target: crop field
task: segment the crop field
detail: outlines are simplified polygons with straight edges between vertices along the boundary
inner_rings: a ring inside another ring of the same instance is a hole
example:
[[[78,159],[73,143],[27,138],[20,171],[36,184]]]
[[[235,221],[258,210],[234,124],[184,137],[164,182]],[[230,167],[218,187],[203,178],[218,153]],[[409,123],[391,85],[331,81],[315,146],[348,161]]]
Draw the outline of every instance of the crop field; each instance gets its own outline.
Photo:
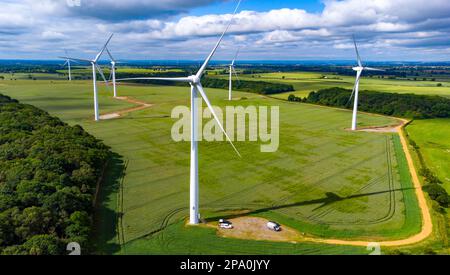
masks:
[[[63,80],[68,79],[62,76],[60,76],[55,74],[47,73],[18,73],[12,74],[0,73],[0,77],[4,77],[4,80],[1,81],[8,83],[8,81],[27,80],[33,80],[33,78],[36,80]],[[0,82],[1,86],[2,82]]]
[[[417,120],[408,126],[407,130],[413,140],[418,144],[428,166],[438,177],[442,181],[447,190],[450,191],[450,169],[449,165],[450,161],[450,119],[434,119],[432,120]]]
[[[308,96],[311,91],[315,91],[326,88],[337,87],[352,89],[354,85],[355,77],[322,73],[298,72],[287,72],[285,73],[274,73],[247,75],[241,75],[240,78],[244,80],[266,81],[271,82],[278,82],[292,84],[296,91],[292,93],[276,95],[274,96],[285,99],[291,94],[302,97]],[[450,97],[450,82],[446,81],[423,81],[379,79],[375,77],[371,78],[362,76],[360,90],[367,90],[383,92],[402,93],[409,93],[425,95],[437,95]],[[442,84],[442,87],[437,87],[438,82]]]
[[[419,232],[421,225],[420,214],[403,152],[397,134],[347,132],[351,119],[350,111],[287,102],[246,93],[235,93],[235,98],[246,98],[231,103],[225,100],[228,91],[207,89],[207,93],[213,104],[222,107],[230,104],[238,106],[280,106],[280,147],[277,153],[260,153],[260,142],[236,142],[243,159],[238,158],[228,143],[200,142],[200,197],[202,218],[214,221],[222,217],[240,215],[245,211],[250,215],[272,219],[312,236],[348,239],[370,238],[375,241],[405,238]],[[178,105],[189,106],[189,89],[184,87],[136,86],[119,86],[119,96],[128,96],[154,105],[150,108],[131,113],[119,119],[101,121],[97,123],[93,122],[92,85],[89,81],[77,81],[70,83],[64,81],[0,80],[0,92],[46,110],[71,124],[78,124],[110,146],[118,155],[112,163],[103,189],[98,234],[99,250],[105,253],[128,254],[318,254],[368,254],[364,248],[307,243],[296,244],[227,239],[217,236],[214,228],[186,227],[184,223],[188,213],[189,191],[189,143],[175,143],[171,137],[171,128],[176,120],[171,118],[171,110]],[[112,99],[110,89],[100,87],[100,111],[104,113],[133,107],[129,103]],[[360,114],[359,127],[397,124],[393,119],[374,115]]]

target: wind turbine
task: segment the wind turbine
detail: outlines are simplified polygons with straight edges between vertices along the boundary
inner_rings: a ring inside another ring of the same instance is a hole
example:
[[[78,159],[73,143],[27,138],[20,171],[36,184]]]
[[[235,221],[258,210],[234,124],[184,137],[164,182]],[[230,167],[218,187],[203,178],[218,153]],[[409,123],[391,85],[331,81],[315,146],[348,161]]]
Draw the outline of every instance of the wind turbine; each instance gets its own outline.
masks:
[[[220,45],[224,37],[231,25],[234,17],[240,5],[241,0],[239,0],[238,4],[228,25],[215,46],[199,70],[196,75],[192,75],[187,77],[175,78],[163,78],[155,77],[134,78],[118,79],[121,80],[157,80],[179,82],[189,83],[191,87],[191,149],[190,172],[190,224],[195,225],[199,223],[199,186],[198,163],[198,139],[199,127],[198,122],[199,118],[198,107],[198,99],[203,98],[218,125],[240,158],[241,156],[224,128],[212,106],[201,84],[201,80],[206,69],[211,59]]]
[[[239,82],[239,78],[235,70],[235,62],[240,51],[240,47],[237,51],[235,56],[232,62],[229,66],[229,101],[232,101],[232,82],[233,72],[238,80]]]
[[[109,83],[108,82],[105,77],[101,68],[99,67],[98,62],[112,38],[114,34],[111,34],[111,35],[105,44],[101,49],[100,51],[93,60],[84,59],[67,57],[60,57],[69,60],[76,61],[90,63],[92,67],[93,80],[94,96],[94,109],[95,121],[99,121],[100,120],[99,113],[98,100],[97,79],[97,70],[107,85]]]
[[[66,59],[66,61],[63,65],[63,67],[67,65],[68,67],[69,82],[70,81],[72,81],[71,68],[71,61],[70,59]],[[66,56],[68,56],[68,53],[66,49],[65,52]]]
[[[116,66],[117,62],[114,58],[110,52],[108,48],[106,48],[107,54],[109,55],[111,62],[111,72],[112,80],[113,84],[114,98],[117,98],[116,78]]]
[[[353,35],[353,40],[355,47],[357,58],[357,60],[358,66],[353,68],[354,71],[356,71],[356,80],[350,100],[350,102],[354,95],[354,98],[353,118],[352,121],[352,131],[356,131],[357,127],[357,118],[359,99],[359,89],[360,79],[362,74],[364,70],[369,71],[385,71],[383,70],[377,69],[363,66],[362,62],[357,45],[356,41],[354,36]]]

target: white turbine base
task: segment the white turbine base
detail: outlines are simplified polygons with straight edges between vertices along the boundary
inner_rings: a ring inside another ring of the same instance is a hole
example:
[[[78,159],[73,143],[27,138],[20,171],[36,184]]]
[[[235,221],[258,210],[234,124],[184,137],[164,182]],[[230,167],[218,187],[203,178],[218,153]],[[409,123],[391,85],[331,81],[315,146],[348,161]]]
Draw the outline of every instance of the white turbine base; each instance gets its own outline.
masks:
[[[198,92],[195,86],[191,85],[191,147],[190,180],[190,224],[195,225],[199,224],[199,187],[198,164],[198,122]]]
[[[99,121],[100,120],[99,115],[98,95],[96,80],[96,70],[95,63],[92,63],[93,79],[94,98],[94,117],[95,121]]]
[[[116,78],[115,65],[112,66],[113,83],[114,98],[117,98],[117,93]]]
[[[358,112],[359,96],[359,87],[360,79],[362,72],[362,70],[357,72],[357,76],[355,86],[355,91],[354,106],[353,110],[352,127],[352,131],[356,131],[357,129],[357,116]]]
[[[232,101],[232,66],[228,67],[230,68],[229,83],[229,101]]]

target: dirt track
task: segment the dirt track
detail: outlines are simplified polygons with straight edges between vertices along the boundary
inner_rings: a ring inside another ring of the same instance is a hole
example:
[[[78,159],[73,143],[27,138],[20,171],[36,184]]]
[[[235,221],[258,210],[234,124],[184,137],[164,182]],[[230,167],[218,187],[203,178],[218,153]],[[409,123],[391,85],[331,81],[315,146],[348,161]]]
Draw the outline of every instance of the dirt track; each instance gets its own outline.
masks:
[[[129,103],[135,104],[140,106],[138,106],[126,109],[116,112],[108,113],[101,116],[100,119],[105,120],[111,119],[118,118],[128,113],[138,111],[152,107],[153,105],[127,97],[118,97],[115,99],[125,101]]]

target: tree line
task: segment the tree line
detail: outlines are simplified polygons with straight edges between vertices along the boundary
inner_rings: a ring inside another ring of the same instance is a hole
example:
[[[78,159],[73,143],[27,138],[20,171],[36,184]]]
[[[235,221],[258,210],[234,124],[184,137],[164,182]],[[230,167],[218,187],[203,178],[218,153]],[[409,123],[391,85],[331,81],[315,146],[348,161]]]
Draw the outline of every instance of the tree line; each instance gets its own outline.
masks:
[[[279,83],[274,83],[259,81],[246,81],[240,80],[242,81],[233,81],[233,89],[239,91],[261,94],[266,95],[285,93],[294,91],[294,87],[292,85]],[[207,78],[202,81],[202,85],[206,87],[212,88],[223,89],[228,89],[229,85],[229,80],[217,78]]]
[[[21,103],[9,97],[0,94],[0,255],[56,255],[65,254],[66,245],[71,242],[78,242],[85,251],[91,249],[88,241],[91,233],[95,191],[100,178],[111,154],[108,147],[78,126],[69,126],[58,119],[35,107]]]
[[[413,147],[418,157],[419,163],[421,167],[419,171],[420,176],[422,176],[426,185],[423,187],[424,191],[428,193],[431,199],[437,202],[441,208],[445,208],[448,208],[450,205],[450,196],[446,190],[442,185],[443,183],[428,167],[422,153],[419,145],[410,137],[409,133],[406,134],[411,146]],[[441,213],[445,210],[441,209]]]
[[[233,81],[233,89],[239,91],[261,94],[267,95],[283,93],[290,92],[294,91],[294,87],[291,85],[279,83],[274,83],[259,81]],[[203,87],[208,88],[224,89],[228,89],[229,85],[229,80],[225,79],[209,77],[205,77],[202,81]],[[141,74],[140,77],[184,77],[189,74],[191,74],[194,72],[187,71],[183,72],[162,72]],[[167,81],[155,80],[134,80],[130,82],[136,83],[157,85],[178,86],[188,86],[188,83],[183,83]],[[132,73],[121,73],[119,78],[132,78],[137,76]]]
[[[365,91],[360,92],[359,106],[359,110],[383,115],[417,119],[442,118],[446,118],[450,117],[450,99],[442,97],[410,94],[401,94]],[[288,101],[297,101],[315,104],[351,109],[353,106],[353,102],[350,98],[353,91],[337,87],[311,92],[307,98],[300,98],[290,94]]]

